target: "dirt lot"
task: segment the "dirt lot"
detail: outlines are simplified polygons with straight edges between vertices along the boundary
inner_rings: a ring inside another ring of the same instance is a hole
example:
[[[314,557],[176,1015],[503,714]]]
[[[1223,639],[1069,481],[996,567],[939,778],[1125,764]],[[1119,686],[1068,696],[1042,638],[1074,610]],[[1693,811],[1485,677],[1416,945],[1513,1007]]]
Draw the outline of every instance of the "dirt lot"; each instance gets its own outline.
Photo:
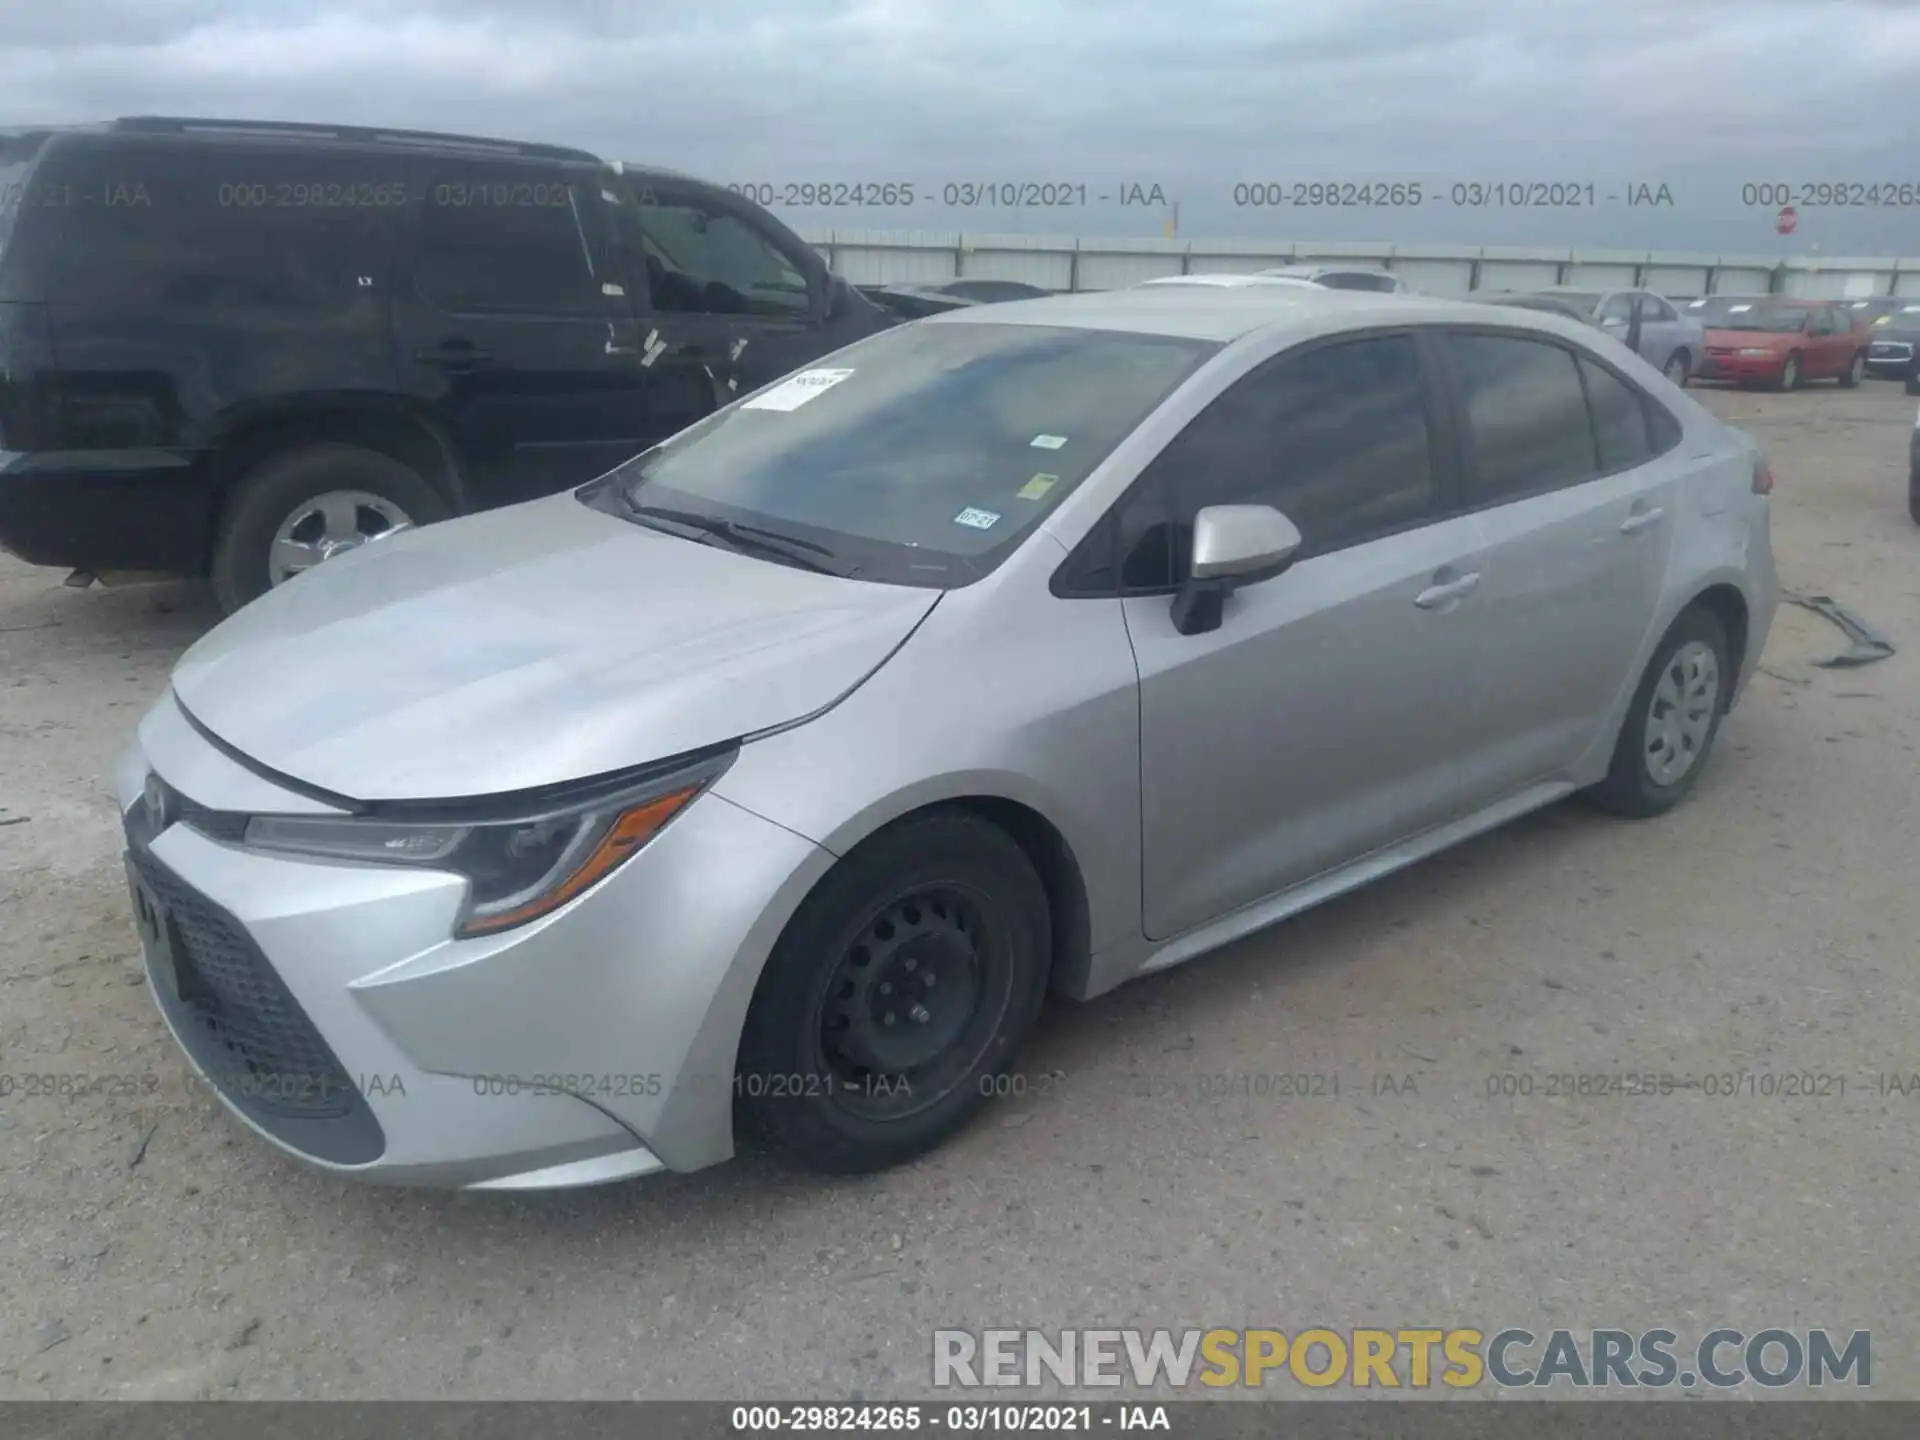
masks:
[[[73,592],[55,574],[0,559],[0,1072],[17,1080],[0,1113],[0,1397],[884,1397],[927,1392],[932,1329],[948,1325],[1391,1325],[1674,1328],[1689,1340],[1718,1325],[1871,1328],[1876,1394],[1920,1398],[1920,1230],[1912,1224],[1920,1094],[1883,1093],[1876,1076],[1920,1072],[1916,993],[1920,834],[1920,530],[1905,516],[1905,454],[1915,404],[1887,383],[1857,391],[1707,397],[1770,446],[1778,475],[1776,541],[1785,582],[1853,605],[1904,648],[1894,660],[1852,672],[1811,666],[1844,643],[1822,619],[1784,607],[1766,661],[1691,805],[1639,826],[1560,806],[1207,960],[1049,1017],[1031,1056],[1033,1087],[919,1166],[852,1184],[794,1178],[752,1159],[695,1176],[533,1199],[397,1192],[338,1183],[280,1158],[196,1092],[150,1004],[134,954],[106,776],[177,653],[214,619],[192,586]],[[1511,1072],[1841,1075],[1845,1094],[1489,1099],[1487,1078]],[[1204,1076],[1337,1074],[1338,1096],[1207,1098]],[[159,1077],[152,1094],[24,1098],[24,1076]]]

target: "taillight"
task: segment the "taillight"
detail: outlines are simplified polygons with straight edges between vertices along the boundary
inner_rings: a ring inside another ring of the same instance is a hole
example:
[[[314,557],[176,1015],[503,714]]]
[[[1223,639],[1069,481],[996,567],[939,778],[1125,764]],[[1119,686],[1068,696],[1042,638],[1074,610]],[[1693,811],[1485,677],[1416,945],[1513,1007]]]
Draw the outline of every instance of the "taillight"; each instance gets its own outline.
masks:
[[[1752,493],[1759,495],[1770,495],[1774,487],[1774,478],[1769,461],[1764,455],[1756,455],[1754,462],[1752,481]]]

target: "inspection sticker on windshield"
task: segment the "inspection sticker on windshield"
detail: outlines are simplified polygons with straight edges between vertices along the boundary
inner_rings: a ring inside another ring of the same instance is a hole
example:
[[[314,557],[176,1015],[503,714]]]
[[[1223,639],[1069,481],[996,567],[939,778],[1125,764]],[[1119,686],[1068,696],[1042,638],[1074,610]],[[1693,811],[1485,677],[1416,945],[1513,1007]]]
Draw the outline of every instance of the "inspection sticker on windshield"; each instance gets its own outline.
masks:
[[[1043,473],[1034,475],[1017,493],[1017,498],[1031,501],[1040,499],[1059,481],[1057,475]]]
[[[984,530],[990,528],[1003,517],[997,512],[974,507],[967,507],[954,517],[954,523]]]
[[[793,411],[855,373],[851,368],[838,369],[813,369],[802,371],[764,393],[745,402],[741,408],[783,411]]]
[[[1067,437],[1048,434],[1041,434],[1034,437],[1030,444],[1031,448],[1038,448],[1050,450],[1057,450],[1063,447],[1067,442]]]

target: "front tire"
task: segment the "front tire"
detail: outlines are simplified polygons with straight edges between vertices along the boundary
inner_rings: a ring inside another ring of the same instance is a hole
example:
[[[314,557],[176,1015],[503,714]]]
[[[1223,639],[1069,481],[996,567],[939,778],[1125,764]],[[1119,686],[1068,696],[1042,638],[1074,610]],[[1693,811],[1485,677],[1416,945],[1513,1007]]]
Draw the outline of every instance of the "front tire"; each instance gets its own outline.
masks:
[[[1864,351],[1856,351],[1850,360],[1847,367],[1838,378],[1838,383],[1841,388],[1852,389],[1859,387],[1865,375],[1866,355]]]
[[[1801,380],[1801,358],[1797,351],[1788,356],[1776,381],[1774,388],[1782,392],[1793,391],[1799,387]]]
[[[1634,692],[1606,778],[1583,793],[1590,803],[1607,812],[1631,818],[1646,818],[1670,811],[1688,795],[1697,782],[1731,698],[1735,665],[1723,625],[1707,610],[1696,605],[1681,614],[1661,642]]]
[[[840,1174],[868,1173],[905,1163],[933,1149],[965,1124],[1004,1081],[1039,1012],[1051,967],[1051,916],[1045,888],[1026,854],[1007,833],[981,817],[955,809],[909,818],[874,836],[840,862],[804,901],[774,948],[754,995],[742,1036],[735,1088],[738,1118],[782,1159],[803,1169]]]
[[[1678,387],[1684,388],[1688,385],[1691,368],[1691,358],[1689,352],[1683,348],[1673,351],[1662,370],[1668,380]]]
[[[221,608],[229,615],[277,584],[339,552],[396,532],[448,518],[454,509],[434,486],[412,469],[383,454],[344,444],[325,443],[292,450],[265,459],[242,478],[229,498],[214,552],[211,575]]]

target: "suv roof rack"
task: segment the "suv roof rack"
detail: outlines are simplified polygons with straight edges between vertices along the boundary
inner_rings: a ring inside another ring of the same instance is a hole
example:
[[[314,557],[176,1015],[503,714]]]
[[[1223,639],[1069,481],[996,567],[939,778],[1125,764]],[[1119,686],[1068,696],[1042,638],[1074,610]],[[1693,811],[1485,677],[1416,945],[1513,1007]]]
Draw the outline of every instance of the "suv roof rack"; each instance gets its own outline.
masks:
[[[475,152],[603,163],[596,154],[576,148],[542,143],[510,141],[450,133],[317,123],[160,116],[119,117],[113,124],[115,130],[144,133],[205,134],[345,141],[425,148],[470,150]]]

